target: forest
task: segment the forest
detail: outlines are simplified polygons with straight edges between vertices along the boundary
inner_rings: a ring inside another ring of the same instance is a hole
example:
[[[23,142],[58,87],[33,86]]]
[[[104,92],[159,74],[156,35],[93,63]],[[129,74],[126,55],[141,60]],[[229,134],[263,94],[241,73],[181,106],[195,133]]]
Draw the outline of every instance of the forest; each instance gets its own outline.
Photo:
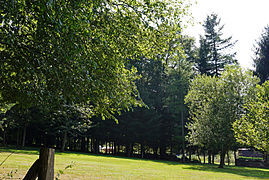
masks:
[[[233,48],[237,41],[223,34],[224,25],[216,13],[209,14],[203,23],[204,31],[197,40],[184,34],[184,18],[190,17],[189,2],[182,0],[153,1],[147,0],[135,1],[137,0],[57,1],[1,1],[0,39],[0,146],[27,147],[40,147],[51,148],[62,151],[75,151],[99,154],[188,162],[202,162],[199,156],[208,156],[208,164],[214,163],[215,157],[220,156],[219,167],[224,168],[226,156],[242,147],[252,148],[264,154],[264,160],[268,163],[269,140],[269,27],[265,25],[264,31],[256,42],[248,42],[255,45],[254,69],[245,69],[240,66]]]

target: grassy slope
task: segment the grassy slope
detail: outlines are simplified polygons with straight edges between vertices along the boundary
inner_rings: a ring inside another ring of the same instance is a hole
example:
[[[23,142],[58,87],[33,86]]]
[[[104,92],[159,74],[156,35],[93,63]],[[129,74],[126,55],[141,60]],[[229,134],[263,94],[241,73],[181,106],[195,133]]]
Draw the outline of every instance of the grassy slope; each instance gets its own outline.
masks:
[[[183,164],[175,162],[144,160],[119,157],[115,157],[77,153],[56,153],[55,162],[55,173],[63,169],[73,161],[75,165],[72,168],[64,170],[64,174],[60,176],[60,179],[125,179],[192,179],[207,179],[205,180],[214,179],[226,179],[269,179],[269,170],[267,169],[236,167],[225,167],[224,169],[220,169],[212,165],[205,165]],[[38,150],[16,150],[16,152],[10,156],[2,166],[0,166],[0,179],[6,178],[6,179],[11,177],[9,175],[13,170],[13,178],[23,178],[23,177],[31,165],[38,157]],[[0,164],[13,150],[14,149],[0,149]]]

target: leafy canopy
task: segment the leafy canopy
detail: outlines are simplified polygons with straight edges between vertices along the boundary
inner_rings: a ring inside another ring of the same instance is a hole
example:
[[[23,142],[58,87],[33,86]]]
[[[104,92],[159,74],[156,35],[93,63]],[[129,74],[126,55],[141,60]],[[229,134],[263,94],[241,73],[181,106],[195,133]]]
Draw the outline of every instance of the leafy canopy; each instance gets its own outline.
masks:
[[[254,96],[255,88],[259,81],[258,77],[253,77],[252,72],[243,70],[238,66],[227,66],[220,77],[202,75],[198,75],[193,81],[187,96],[186,96],[185,100],[190,110],[190,122],[187,127],[190,131],[188,137],[190,143],[218,151],[224,146],[227,150],[233,146],[235,142],[234,134],[232,124],[236,119],[240,119],[243,112],[243,106],[249,97]]]
[[[248,102],[244,105],[245,114],[239,119],[234,122],[233,125],[237,141],[243,144],[247,145],[252,146],[263,151],[269,152],[269,117],[269,82],[267,81],[263,84],[257,86],[257,90],[254,97],[250,98]]]
[[[39,106],[51,109],[56,108],[65,104],[71,105],[78,104],[87,108],[91,115],[100,113],[105,117],[109,117],[114,113],[133,105],[141,104],[134,81],[137,77],[135,69],[125,69],[126,60],[136,54],[143,54],[154,57],[157,53],[163,52],[167,49],[169,40],[176,38],[179,34],[182,17],[186,15],[188,5],[180,1],[144,0],[140,1],[130,0],[123,1],[119,0],[99,0],[95,1],[85,0],[80,1],[48,0],[34,1],[16,0],[2,2],[0,15],[0,54],[1,58],[0,71],[0,84],[1,104],[16,103],[24,107]]]

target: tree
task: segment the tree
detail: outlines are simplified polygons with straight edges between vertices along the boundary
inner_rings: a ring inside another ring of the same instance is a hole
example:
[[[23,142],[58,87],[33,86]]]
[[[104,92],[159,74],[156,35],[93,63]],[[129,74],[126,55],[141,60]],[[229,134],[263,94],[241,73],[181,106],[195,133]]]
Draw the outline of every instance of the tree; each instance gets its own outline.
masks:
[[[184,155],[185,149],[185,126],[188,113],[188,109],[184,101],[184,97],[187,95],[190,83],[191,78],[192,78],[194,73],[192,69],[193,64],[187,58],[191,56],[188,53],[186,58],[182,57],[175,60],[174,61],[173,65],[167,68],[167,84],[165,90],[167,94],[165,101],[165,105],[167,108],[167,110],[171,117],[170,118],[172,122],[170,130],[171,132],[171,139],[172,143],[176,143],[181,142],[181,146],[183,157],[183,161],[185,157]]]
[[[3,1],[1,7],[0,52],[1,56],[0,75],[0,82],[1,104],[16,103],[23,107],[38,106],[45,110],[60,109],[66,105],[86,107],[90,116],[100,113],[103,118],[112,118],[114,113],[133,105],[141,104],[135,85],[133,81],[137,78],[134,69],[129,70],[124,67],[126,59],[136,54],[146,54],[153,55],[166,49],[166,42],[177,36],[176,31],[180,30],[178,24],[186,8],[181,2],[171,1],[135,1],[131,0],[125,1],[108,1],[104,0],[94,1],[43,1]]]
[[[255,70],[256,73],[261,80],[262,83],[269,79],[269,26],[268,26],[266,27],[265,27],[264,31],[261,36],[256,45],[255,50],[254,64]]]
[[[129,107],[141,104],[134,81],[137,77],[134,69],[128,70],[125,66],[126,60],[136,54],[145,54],[152,56],[167,49],[167,42],[176,37],[181,28],[178,24],[186,13],[187,8],[182,1],[136,1],[130,0],[124,1],[108,0],[88,1],[53,1],[44,0],[40,1],[4,1],[1,5],[0,54],[1,58],[0,71],[0,82],[1,104],[17,103],[24,108],[36,106],[45,111],[61,109],[66,106],[79,106],[85,108],[90,116],[100,114],[103,118],[114,118],[113,114]],[[39,173],[41,180],[43,175]]]
[[[269,150],[269,141],[268,143],[269,135],[269,122],[268,118],[269,112],[269,83],[267,80],[264,84],[256,86],[256,91],[255,96],[250,98],[245,104],[244,109],[244,113],[241,118],[236,120],[233,124],[234,129],[236,138],[239,143],[251,146],[263,151],[268,154]]]
[[[201,146],[213,151],[220,152],[221,158],[220,167],[223,167],[224,163],[225,153],[232,148],[235,143],[234,133],[232,129],[232,124],[235,120],[240,118],[243,111],[243,106],[247,98],[253,94],[254,88],[257,84],[259,80],[255,77],[253,77],[251,71],[243,71],[239,66],[234,66],[232,67],[227,67],[220,77],[202,75],[198,75],[191,84],[191,87],[185,100],[190,110],[190,122],[188,125],[189,133],[187,138],[191,144]]]
[[[201,74],[203,74],[219,76],[220,74],[224,69],[225,65],[229,64],[233,64],[237,63],[237,62],[234,57],[235,57],[235,53],[231,53],[229,52],[233,47],[236,42],[232,42],[232,37],[224,38],[222,32],[224,27],[225,26],[220,24],[220,19],[219,19],[217,14],[210,14],[212,15],[208,15],[206,20],[203,25],[205,31],[205,35],[204,36],[200,36],[200,46],[198,50],[198,57],[196,61],[196,67]]]

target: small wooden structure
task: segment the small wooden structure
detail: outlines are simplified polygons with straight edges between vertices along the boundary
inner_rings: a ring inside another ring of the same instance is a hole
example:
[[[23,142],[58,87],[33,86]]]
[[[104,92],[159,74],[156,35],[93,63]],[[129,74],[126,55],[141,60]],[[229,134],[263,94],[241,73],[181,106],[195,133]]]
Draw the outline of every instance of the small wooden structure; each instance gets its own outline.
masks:
[[[269,164],[268,163],[264,157],[263,153],[259,151],[257,151],[251,148],[239,148],[238,151],[238,159],[235,160],[236,167],[237,166],[251,167],[262,168],[269,168]]]

